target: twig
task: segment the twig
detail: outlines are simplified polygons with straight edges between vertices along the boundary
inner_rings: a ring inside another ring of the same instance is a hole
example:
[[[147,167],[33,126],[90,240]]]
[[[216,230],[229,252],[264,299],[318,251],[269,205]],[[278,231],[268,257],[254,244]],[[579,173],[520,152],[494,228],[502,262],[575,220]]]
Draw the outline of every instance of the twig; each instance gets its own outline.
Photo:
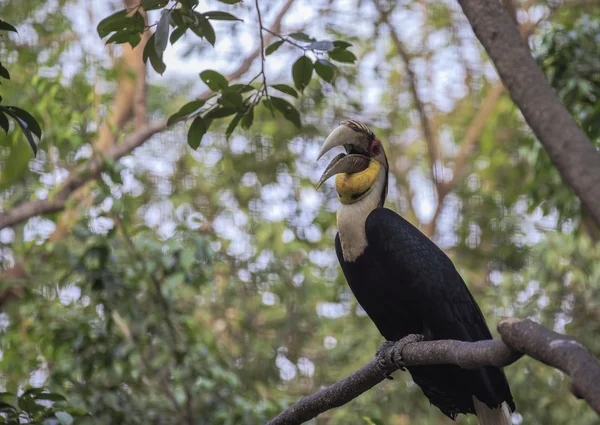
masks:
[[[575,395],[586,399],[590,406],[600,414],[600,364],[587,349],[573,339],[549,330],[531,320],[505,319],[499,323],[498,328],[502,338],[475,342],[469,342],[446,340],[406,343],[401,353],[396,350],[397,345],[385,349],[390,350],[394,363],[400,360],[409,366],[444,364],[454,364],[466,368],[477,368],[485,366],[503,367],[512,364],[525,354],[550,366],[560,369],[571,377]],[[332,385],[300,400],[269,421],[267,425],[298,425],[311,419],[328,410],[344,405],[384,380],[384,372],[391,373],[399,368],[394,364],[382,366],[376,358],[356,372]]]
[[[441,164],[440,159],[440,154],[436,134],[433,130],[433,128],[424,104],[418,92],[417,82],[417,78],[412,66],[410,53],[391,24],[388,18],[389,11],[384,10],[379,0],[372,0],[380,15],[381,21],[386,24],[390,32],[390,36],[394,45],[404,64],[408,78],[410,91],[414,104],[419,116],[423,136],[427,144],[431,166],[432,179],[437,188],[441,181],[436,172]]]
[[[451,181],[443,183],[438,186],[437,199],[437,205],[432,218],[424,227],[423,232],[430,237],[434,235],[437,225],[437,220],[443,209],[446,196],[451,192],[464,174],[468,160],[476,143],[485,127],[489,117],[493,112],[498,100],[503,93],[505,89],[502,82],[497,82],[489,90],[482,104],[468,126],[461,143],[459,152],[455,158]],[[520,33],[524,40],[528,39],[539,24],[543,21],[551,19],[559,7],[550,8],[550,13],[545,17],[534,22],[528,21],[519,26]],[[534,0],[528,0],[523,6],[523,10],[527,10],[536,3]],[[510,11],[512,1],[506,0],[503,3],[511,15],[511,19],[515,19]]]
[[[258,0],[255,0],[255,5],[258,19],[259,27],[260,48],[261,60],[261,72],[263,79],[263,84],[264,96],[268,101],[268,93],[266,76],[265,71],[265,53],[263,31],[264,29],[262,21],[261,13]]]

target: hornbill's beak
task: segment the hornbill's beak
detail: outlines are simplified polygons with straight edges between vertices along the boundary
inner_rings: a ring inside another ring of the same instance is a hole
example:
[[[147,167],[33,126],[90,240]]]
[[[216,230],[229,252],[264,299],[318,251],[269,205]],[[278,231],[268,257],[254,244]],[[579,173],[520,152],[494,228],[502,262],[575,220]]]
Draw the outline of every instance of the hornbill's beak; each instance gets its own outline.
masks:
[[[332,149],[339,146],[344,146],[348,154],[341,153],[334,158],[327,167],[320,179],[317,185],[317,189],[328,179],[336,174],[345,173],[350,174],[363,171],[369,166],[370,160],[368,156],[368,149],[370,141],[365,133],[356,131],[347,126],[343,123],[332,131],[325,141],[319,154],[317,160],[321,158],[326,153]]]

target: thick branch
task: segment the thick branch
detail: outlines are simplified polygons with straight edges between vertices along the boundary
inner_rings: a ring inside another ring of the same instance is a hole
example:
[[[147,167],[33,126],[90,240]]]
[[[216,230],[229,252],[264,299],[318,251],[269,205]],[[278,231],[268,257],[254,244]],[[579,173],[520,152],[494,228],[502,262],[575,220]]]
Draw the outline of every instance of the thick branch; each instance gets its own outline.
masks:
[[[497,326],[503,340],[496,339],[474,342],[447,340],[408,343],[398,350],[404,344],[397,344],[383,349],[390,350],[394,362],[402,361],[405,365],[412,366],[443,364],[454,364],[466,368],[476,368],[486,366],[503,367],[513,363],[525,354],[548,365],[562,370],[571,377],[575,395],[585,399],[600,414],[600,363],[580,344],[573,339],[549,330],[531,320],[505,319]],[[269,422],[268,425],[298,425],[311,419],[328,410],[344,405],[376,385],[385,379],[385,372],[391,373],[399,368],[396,364],[383,365],[376,358],[346,378],[303,399],[285,410]]]
[[[537,360],[547,365],[561,370],[571,378],[572,391],[576,397],[585,399],[592,408],[600,415],[600,362],[581,344],[572,338],[552,331],[530,320],[506,319],[499,323],[498,330],[501,334],[503,342],[513,350],[524,353]]]
[[[502,4],[497,0],[458,0],[476,35],[488,53],[512,99],[522,112],[525,119],[546,150],[565,181],[574,191],[589,210],[596,223],[600,225],[600,154],[571,116],[569,112],[560,100],[531,56],[528,48]]]
[[[146,142],[151,136],[166,129],[166,119],[162,119],[144,126],[125,138],[120,144],[115,145],[103,152],[102,156],[94,157],[83,166],[72,172],[55,195],[48,199],[28,201],[0,214],[0,229],[18,224],[34,216],[53,213],[63,210],[66,202],[73,194],[77,190],[90,181],[95,179],[102,170],[106,159],[117,160],[130,153],[137,147]],[[249,70],[253,62],[260,54],[260,45],[245,58],[238,68],[228,75],[227,79],[231,81],[239,78]],[[295,0],[288,0],[281,8],[273,23],[272,28],[273,32],[280,32],[282,19]],[[212,91],[206,91],[199,97],[206,98],[212,95]],[[271,39],[272,35],[264,36],[265,44]]]

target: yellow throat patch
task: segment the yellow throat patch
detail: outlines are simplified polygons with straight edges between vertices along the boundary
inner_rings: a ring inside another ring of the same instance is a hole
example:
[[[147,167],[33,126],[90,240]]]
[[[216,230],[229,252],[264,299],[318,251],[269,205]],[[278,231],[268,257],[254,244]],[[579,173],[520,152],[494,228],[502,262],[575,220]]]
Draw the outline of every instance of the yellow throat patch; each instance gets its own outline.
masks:
[[[378,178],[381,165],[378,161],[371,159],[368,167],[364,170],[360,172],[349,174],[343,173],[337,174],[335,183],[339,201],[343,204],[350,204],[358,201],[364,198],[373,188]]]

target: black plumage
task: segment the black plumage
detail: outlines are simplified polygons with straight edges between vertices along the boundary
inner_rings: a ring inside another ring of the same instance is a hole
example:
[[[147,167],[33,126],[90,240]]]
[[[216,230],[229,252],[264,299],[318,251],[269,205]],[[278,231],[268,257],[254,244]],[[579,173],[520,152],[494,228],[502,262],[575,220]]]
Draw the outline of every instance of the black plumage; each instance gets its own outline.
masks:
[[[391,210],[382,207],[374,209],[369,215],[365,225],[368,244],[363,253],[353,262],[344,261],[338,233],[335,243],[337,255],[348,283],[357,300],[387,340],[396,341],[409,334],[423,334],[427,340],[450,339],[474,341],[492,338],[482,313],[450,259],[428,238],[403,218]],[[470,370],[451,365],[408,367],[409,372],[431,402],[453,420],[458,413],[475,413],[472,396],[494,409],[506,401],[513,412],[515,407],[509,387],[502,369],[492,367]]]

